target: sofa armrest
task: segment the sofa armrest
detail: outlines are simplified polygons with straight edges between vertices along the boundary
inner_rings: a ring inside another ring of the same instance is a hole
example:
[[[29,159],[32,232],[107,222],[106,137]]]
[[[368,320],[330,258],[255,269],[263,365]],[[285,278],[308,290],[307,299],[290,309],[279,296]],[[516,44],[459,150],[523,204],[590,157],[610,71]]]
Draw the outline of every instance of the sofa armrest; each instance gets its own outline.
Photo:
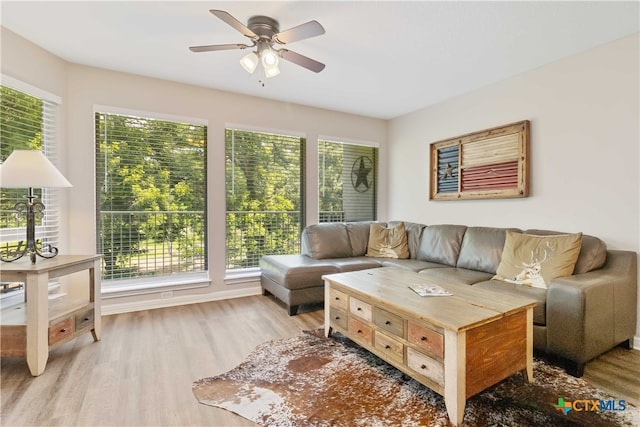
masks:
[[[547,346],[550,351],[579,363],[584,363],[622,342],[633,337],[635,332],[637,313],[637,257],[636,252],[608,250],[606,263],[602,268],[587,273],[554,279],[548,284],[546,321],[547,325]]]

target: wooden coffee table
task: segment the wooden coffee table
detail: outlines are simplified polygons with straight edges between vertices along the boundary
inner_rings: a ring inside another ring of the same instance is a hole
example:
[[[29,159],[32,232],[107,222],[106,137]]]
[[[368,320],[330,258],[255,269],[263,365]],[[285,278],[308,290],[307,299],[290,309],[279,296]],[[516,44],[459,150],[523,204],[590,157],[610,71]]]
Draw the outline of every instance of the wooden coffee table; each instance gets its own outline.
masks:
[[[462,422],[466,399],[520,371],[527,381],[531,381],[533,372],[533,314],[534,300],[506,295],[468,285],[454,285],[405,270],[385,267],[360,271],[325,275],[325,335],[330,338],[332,331],[339,332],[444,397],[450,421],[454,426]],[[435,283],[452,292],[453,296],[435,297],[420,297],[407,286],[416,283]]]

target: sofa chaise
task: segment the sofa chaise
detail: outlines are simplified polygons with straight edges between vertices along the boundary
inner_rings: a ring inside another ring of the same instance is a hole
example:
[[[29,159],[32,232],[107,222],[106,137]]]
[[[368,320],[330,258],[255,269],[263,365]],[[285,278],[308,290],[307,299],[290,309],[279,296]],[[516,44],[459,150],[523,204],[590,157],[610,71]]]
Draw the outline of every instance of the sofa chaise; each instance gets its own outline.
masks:
[[[534,349],[561,357],[566,363],[567,372],[575,376],[582,376],[585,363],[617,345],[631,347],[636,325],[637,283],[637,254],[631,251],[607,250],[605,243],[596,237],[583,235],[578,248],[579,252],[572,274],[550,280],[544,288],[522,285],[494,278],[499,268],[508,231],[537,236],[554,236],[562,233],[543,230],[521,230],[509,228],[476,227],[460,225],[428,225],[398,221],[387,223],[375,223],[383,226],[394,227],[401,223],[405,228],[408,251],[408,259],[366,256],[369,242],[371,222],[326,223],[307,226],[301,234],[301,254],[263,256],[260,262],[263,294],[272,294],[287,305],[290,316],[295,314],[300,304],[321,303],[325,297],[322,275],[327,274],[390,266],[415,271],[423,275],[492,290],[505,294],[523,295],[537,300],[534,310]]]

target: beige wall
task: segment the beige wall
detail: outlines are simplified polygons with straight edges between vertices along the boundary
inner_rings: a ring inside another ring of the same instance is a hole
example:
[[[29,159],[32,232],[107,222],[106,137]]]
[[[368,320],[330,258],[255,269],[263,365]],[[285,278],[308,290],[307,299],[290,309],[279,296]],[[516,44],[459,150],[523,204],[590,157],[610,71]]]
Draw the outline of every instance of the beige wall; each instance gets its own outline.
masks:
[[[96,245],[95,229],[94,148],[94,110],[97,105],[174,116],[203,119],[208,122],[208,182],[210,270],[211,287],[175,292],[176,301],[191,301],[189,294],[228,293],[233,289],[250,287],[256,291],[257,280],[226,287],[224,280],[225,272],[224,260],[225,242],[224,128],[229,124],[274,131],[290,132],[307,137],[307,223],[317,223],[317,138],[322,135],[351,140],[374,142],[381,146],[380,181],[384,181],[387,121],[241,95],[161,80],[66,63],[3,28],[2,33],[2,72],[8,75],[54,93],[62,97],[64,118],[66,122],[65,147],[67,166],[61,170],[74,186],[67,191],[68,204],[62,214],[71,226],[63,237],[64,243],[60,246],[68,253],[94,253]],[[137,303],[160,298],[158,293],[129,297],[116,302],[132,308],[144,306]],[[379,190],[380,217],[386,216],[386,186]],[[105,305],[114,304],[110,299]]]
[[[569,232],[582,232],[602,238],[610,248],[640,251],[639,168],[640,163],[639,54],[639,38],[637,34],[548,65],[513,78],[390,121],[389,128],[389,219],[404,219],[427,223],[453,223],[475,225],[554,229]],[[456,201],[429,201],[429,144],[438,140],[526,119],[531,121],[530,197],[522,199]],[[635,336],[640,336],[640,323]]]

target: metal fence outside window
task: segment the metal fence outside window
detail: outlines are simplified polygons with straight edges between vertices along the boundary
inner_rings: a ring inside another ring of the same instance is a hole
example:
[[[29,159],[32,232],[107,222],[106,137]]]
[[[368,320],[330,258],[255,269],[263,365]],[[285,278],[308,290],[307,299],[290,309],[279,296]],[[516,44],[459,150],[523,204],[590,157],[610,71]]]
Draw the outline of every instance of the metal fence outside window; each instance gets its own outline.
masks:
[[[226,217],[226,269],[231,270],[258,267],[260,258],[264,255],[283,254],[296,254],[300,252],[301,215],[300,211],[254,211],[250,212],[228,211]]]
[[[191,211],[102,211],[100,215],[100,240],[98,249],[103,255],[103,279],[118,279],[168,275],[180,272],[203,271],[207,269],[206,250],[206,222],[204,213]]]

